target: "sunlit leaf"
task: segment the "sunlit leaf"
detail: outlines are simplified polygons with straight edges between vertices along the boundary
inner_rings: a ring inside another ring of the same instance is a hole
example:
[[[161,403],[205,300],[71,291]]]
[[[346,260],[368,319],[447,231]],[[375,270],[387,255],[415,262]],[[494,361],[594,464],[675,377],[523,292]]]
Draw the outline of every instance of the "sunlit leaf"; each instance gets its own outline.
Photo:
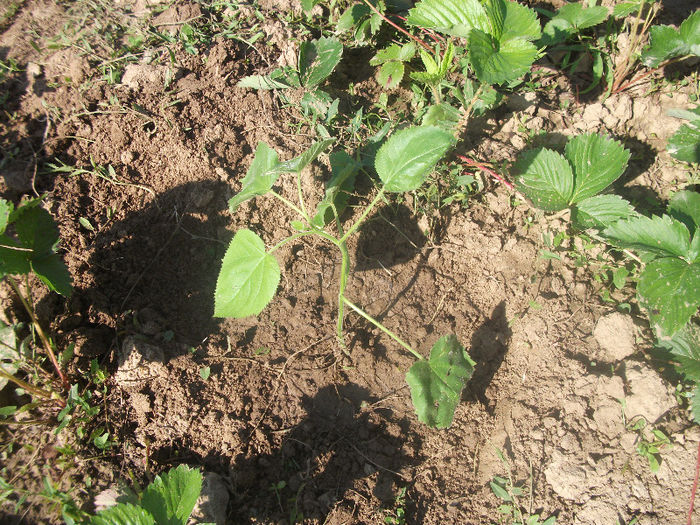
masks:
[[[567,160],[563,155],[548,149],[538,149],[525,152],[517,161],[513,169],[517,175],[516,182],[516,187],[538,207],[546,211],[558,211],[569,206],[574,186],[574,178],[572,170]]]
[[[141,496],[141,505],[152,514],[158,525],[186,525],[198,498],[202,487],[202,476],[200,472],[185,465],[181,465],[155,478],[153,482],[148,485]]]
[[[585,199],[575,204],[572,214],[572,220],[578,227],[583,229],[590,228],[604,228],[622,219],[629,219],[635,214],[634,209],[629,202],[617,195],[597,195],[592,197]]]

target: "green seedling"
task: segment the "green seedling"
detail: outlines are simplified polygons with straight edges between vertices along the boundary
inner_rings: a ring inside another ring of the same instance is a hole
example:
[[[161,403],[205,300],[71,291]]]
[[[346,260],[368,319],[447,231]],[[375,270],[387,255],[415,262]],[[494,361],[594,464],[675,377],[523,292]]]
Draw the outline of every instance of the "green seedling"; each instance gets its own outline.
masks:
[[[667,150],[670,155],[679,160],[690,163],[700,164],[700,106],[696,106],[693,110],[673,110],[669,112],[670,115],[687,120],[674,135],[669,138],[667,145]]]
[[[594,134],[586,134],[569,139],[563,155],[553,150],[542,148],[528,151],[521,155],[513,167],[516,174],[516,188],[529,198],[536,207],[548,212],[557,212],[570,207],[574,223],[581,228],[602,228],[620,219],[630,217],[633,213],[631,205],[619,196],[600,194],[623,174],[631,154],[620,143],[608,137]]]
[[[660,339],[671,338],[687,324],[700,305],[700,198],[700,194],[690,191],[682,191],[675,194],[669,203],[667,215],[650,217],[636,216],[609,225],[603,232],[603,236],[618,246],[637,251],[646,264],[639,277],[637,293],[639,303],[648,313],[651,323]]]
[[[237,87],[269,90],[270,89],[302,88],[310,92],[314,91],[333,71],[342,58],[343,46],[338,39],[323,37],[317,40],[303,42],[300,46],[297,64],[297,68],[288,66],[275,69],[269,75],[254,75],[245,77],[238,82]]]
[[[186,525],[193,510],[202,488],[202,476],[200,472],[184,465],[180,465],[155,478],[140,494],[130,493],[119,498],[119,502],[89,518],[85,525]]]
[[[434,427],[444,428],[450,425],[463,388],[473,371],[474,363],[454,335],[444,336],[435,343],[428,360],[390,330],[351,301],[347,293],[346,286],[350,270],[350,260],[347,244],[348,239],[357,232],[369,214],[387,193],[401,193],[419,189],[437,163],[455,143],[451,133],[436,127],[413,127],[396,132],[378,149],[373,165],[382,184],[376,196],[362,211],[358,219],[346,229],[341,218],[361,163],[344,152],[331,154],[332,177],[326,187],[326,193],[312,216],[308,211],[302,191],[300,171],[330,145],[331,140],[314,144],[309,151],[290,161],[280,163],[276,152],[262,142],[258,145],[254,159],[242,184],[242,190],[228,202],[232,212],[243,202],[258,195],[271,194],[298,215],[299,220],[292,221],[291,228],[296,231],[267,250],[260,236],[247,229],[239,230],[233,238],[224,256],[215,292],[214,316],[219,317],[245,317],[259,314],[275,295],[280,278],[280,270],[274,252],[287,243],[308,236],[324,239],[337,248],[341,259],[338,294],[337,341],[345,351],[343,328],[345,307],[349,308],[388,335],[417,359],[405,377],[411,389],[412,400],[420,421]],[[296,173],[298,205],[271,189],[281,173]],[[325,228],[333,222],[337,230],[336,236],[328,233]]]
[[[523,485],[514,483],[511,464],[500,449],[494,447],[496,453],[507,472],[507,477],[495,476],[489,485],[494,495],[504,502],[498,507],[498,511],[501,516],[498,523],[510,525],[554,525],[556,521],[556,515],[540,521],[540,515],[532,513],[533,501],[533,485],[534,479],[531,467],[529,475],[529,485],[526,489]],[[527,510],[520,502],[526,495],[529,501]]]
[[[660,467],[662,459],[661,452],[670,450],[672,446],[670,439],[661,430],[652,428],[650,431],[652,437],[646,432],[647,422],[644,418],[639,418],[631,422],[627,426],[628,429],[638,434],[638,439],[636,447],[637,454],[647,460],[652,473],[657,473]]]
[[[377,75],[377,82],[385,89],[390,90],[398,87],[404,77],[405,71],[405,64],[414,58],[417,49],[415,42],[409,42],[403,45],[393,44],[378,51],[374,57],[370,60],[370,65],[375,66],[380,66]]]
[[[385,18],[383,16],[386,10],[385,2],[381,0],[365,0],[365,4],[356,3],[350,6],[340,17],[336,26],[337,33],[345,33],[352,30],[355,40],[361,43],[365,42],[372,36],[377,34]]]

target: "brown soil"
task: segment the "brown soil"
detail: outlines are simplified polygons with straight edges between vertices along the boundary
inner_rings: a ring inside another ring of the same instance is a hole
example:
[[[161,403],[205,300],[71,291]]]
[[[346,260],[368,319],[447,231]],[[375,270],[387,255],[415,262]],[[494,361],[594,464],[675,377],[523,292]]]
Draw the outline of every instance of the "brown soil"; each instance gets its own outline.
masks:
[[[503,450],[517,482],[532,478],[532,494],[522,498],[526,506],[563,524],[617,523],[664,524],[684,522],[700,434],[676,404],[673,384],[660,377],[642,314],[620,315],[601,298],[590,268],[563,254],[563,261],[542,259],[543,235],[565,228],[561,218],[545,218],[492,183],[464,209],[453,208],[427,218],[411,208],[412,199],[379,209],[351,245],[354,270],[347,289],[352,299],[425,354],[440,335],[454,332],[478,364],[449,430],[431,430],[416,421],[403,375],[414,361],[382,333],[353,315],[347,316],[348,359],[334,342],[338,260],[331,246],[318,242],[293,242],[276,252],[284,274],[276,297],[259,317],[242,320],[213,320],[213,292],[221,258],[235,230],[245,226],[259,233],[269,246],[286,236],[291,216],[274,201],[258,198],[231,215],[226,202],[238,190],[258,140],[265,140],[286,159],[301,153],[314,139],[307,130],[290,132],[294,116],[273,94],[236,88],[236,81],[284,57],[283,38],[264,56],[237,40],[218,38],[197,57],[177,48],[173,63],[164,57],[128,65],[119,84],[107,84],[85,55],[74,48],[37,50],[29,44],[32,32],[46,38],[60,33],[64,6],[52,0],[26,0],[0,36],[0,59],[15,59],[23,70],[5,81],[9,96],[2,117],[2,196],[16,201],[21,195],[48,192],[46,206],[60,225],[62,251],[76,289],[69,301],[38,291],[35,300],[45,325],[51,327],[59,347],[75,342],[80,370],[95,357],[111,372],[105,417],[118,448],[91,465],[80,463],[61,482],[65,489],[89,472],[96,481],[81,494],[88,508],[95,494],[130,472],[140,479],[182,462],[221,474],[230,492],[229,523],[288,523],[292,514],[303,515],[302,523],[382,523],[400,489],[406,487],[407,524],[481,524],[498,521],[498,504],[487,482],[508,472],[494,449]],[[618,135],[636,155],[625,177],[627,194],[663,196],[686,176],[664,153],[650,161],[678,124],[662,108],[688,105],[686,92],[644,98],[622,94],[602,104],[584,104],[559,91],[556,97],[515,98],[465,139],[478,159],[510,160],[529,142],[528,130],[546,129],[550,145],[580,131],[607,131]],[[620,399],[626,399],[626,418],[642,415],[669,434],[673,442],[656,476],[635,452],[635,434],[626,428]],[[55,443],[30,430],[7,435],[21,444],[41,438],[43,459],[14,481],[32,489],[41,475],[54,472]],[[115,178],[50,172],[47,165],[59,161],[71,166],[112,165]],[[200,6],[181,2],[156,16],[164,28],[201,15]],[[6,506],[6,522],[50,523],[45,505],[16,514]],[[321,161],[304,174],[306,190],[317,199],[327,170]],[[2,459],[10,478],[30,456],[21,450]],[[11,321],[22,316],[17,304],[3,302],[3,317]],[[133,17],[154,16],[143,1],[133,8]],[[372,77],[356,79],[359,90],[372,91]],[[295,182],[282,179],[279,191],[293,195]],[[80,226],[79,218],[88,218],[95,231]],[[204,381],[199,371],[208,365],[212,375]],[[572,101],[567,111],[559,108],[566,96]]]

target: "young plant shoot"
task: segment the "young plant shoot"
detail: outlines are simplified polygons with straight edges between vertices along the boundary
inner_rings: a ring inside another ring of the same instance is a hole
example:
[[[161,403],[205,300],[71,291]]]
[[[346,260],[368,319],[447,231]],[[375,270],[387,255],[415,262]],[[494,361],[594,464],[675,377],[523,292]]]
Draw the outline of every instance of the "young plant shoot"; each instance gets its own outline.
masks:
[[[348,239],[357,232],[370,213],[386,193],[401,193],[415,190],[421,186],[437,163],[454,144],[452,133],[438,127],[422,126],[396,131],[377,152],[374,167],[382,183],[376,196],[364,209],[356,221],[345,229],[341,217],[360,165],[345,152],[337,152],[330,155],[333,174],[327,185],[325,195],[313,216],[308,211],[301,188],[300,171],[330,145],[330,140],[316,143],[301,156],[286,162],[280,162],[275,151],[262,142],[258,145],[254,159],[242,183],[242,190],[228,202],[233,212],[243,202],[257,195],[271,194],[296,213],[300,219],[290,225],[295,232],[268,250],[257,234],[247,229],[238,230],[225,253],[215,292],[215,316],[239,318],[259,314],[275,295],[281,271],[273,253],[286,243],[311,235],[327,240],[340,252],[341,266],[338,290],[338,310],[336,337],[344,350],[343,324],[346,306],[380,329],[415,357],[417,361],[405,375],[419,420],[433,427],[442,428],[450,426],[464,385],[472,375],[474,363],[454,335],[444,336],[435,343],[428,360],[352,301],[347,294],[346,286],[351,265],[347,245]],[[296,173],[299,200],[296,204],[271,189],[282,173]],[[335,235],[328,233],[324,227],[334,222],[337,230]]]

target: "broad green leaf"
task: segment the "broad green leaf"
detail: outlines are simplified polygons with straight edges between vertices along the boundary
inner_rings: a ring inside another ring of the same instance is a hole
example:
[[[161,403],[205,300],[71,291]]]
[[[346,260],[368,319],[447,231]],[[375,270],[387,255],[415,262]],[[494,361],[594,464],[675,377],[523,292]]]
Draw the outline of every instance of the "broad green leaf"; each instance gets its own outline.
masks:
[[[436,126],[447,130],[452,131],[460,120],[461,114],[459,110],[446,103],[440,103],[429,107],[421,122],[422,126]]]
[[[700,193],[688,190],[684,190],[674,194],[669,203],[668,210],[669,214],[676,219],[682,222],[688,227],[689,231],[697,233],[700,228]]]
[[[20,243],[5,235],[0,235],[0,279],[5,275],[27,274],[31,271],[30,260],[31,252],[22,251],[26,249]]]
[[[242,88],[249,88],[262,90],[285,89],[292,87],[300,87],[299,74],[291,68],[286,68],[280,68],[276,69],[271,73],[267,75],[253,75],[242,78],[235,86]]]
[[[397,60],[404,62],[410,60],[414,57],[417,50],[415,42],[409,42],[403,45],[402,45],[398,54]]]
[[[471,30],[476,28],[487,33],[490,29],[490,24],[484,6],[477,0],[422,0],[409,11],[407,23],[431,29],[458,37],[468,37]]]
[[[535,11],[523,5],[513,1],[506,1],[506,14],[503,32],[499,40],[504,41],[519,38],[531,41],[537,40],[541,35],[541,27]]]
[[[507,490],[499,484],[491,480],[490,485],[492,491],[496,496],[504,501],[512,501],[511,497]]]
[[[249,199],[255,196],[262,195],[270,191],[280,174],[278,157],[277,153],[264,142],[260,141],[257,146],[254,159],[246,174],[242,182],[242,187],[241,191],[229,200],[229,209],[234,213],[239,205]]]
[[[54,252],[54,248],[59,240],[59,231],[54,221],[49,212],[39,207],[33,207],[26,210],[19,215],[15,221],[15,228],[19,239],[24,247],[32,250],[31,258],[46,256]]]
[[[670,338],[659,341],[660,345],[668,349],[674,361],[676,362],[678,371],[688,380],[693,382],[700,383],[700,328],[690,322]]]
[[[490,25],[490,29],[489,33],[498,41],[500,41],[503,34],[507,10],[505,0],[487,0],[484,5],[485,9]]]
[[[199,471],[190,468],[185,465],[181,465],[160,476],[156,476],[153,482],[146,487],[141,498],[141,505],[152,514],[158,525],[186,525],[198,498],[202,487],[202,476]]]
[[[663,25],[651,27],[649,31],[650,39],[650,44],[644,51],[641,58],[643,63],[649,67],[658,67],[662,62],[679,56],[688,55],[700,56],[700,10],[697,10],[682,22],[678,31],[670,26]]]
[[[299,156],[287,161],[280,163],[277,168],[282,172],[289,172],[293,173],[300,172],[318,157],[325,150],[334,143],[335,139],[328,139],[311,144],[309,149]]]
[[[404,75],[405,67],[403,63],[398,61],[392,61],[383,64],[380,68],[377,75],[377,82],[381,85],[383,89],[390,90],[398,87]]]
[[[370,65],[376,66],[393,61],[397,61],[404,62],[412,59],[416,51],[416,46],[412,41],[402,46],[397,44],[393,44],[383,49],[379,50],[375,56],[370,61]]]
[[[659,328],[660,335],[671,337],[687,323],[697,310],[700,303],[700,263],[689,264],[682,260],[677,258],[664,257],[648,263],[640,276],[637,288],[640,303],[647,309],[651,323]]]
[[[9,222],[10,213],[12,212],[13,208],[12,203],[0,198],[0,235],[4,233],[6,229]]]
[[[410,387],[413,404],[420,421],[431,427],[446,428],[451,425],[455,410],[460,400],[461,393],[466,383],[472,376],[475,363],[470,357],[454,335],[440,337],[431,350],[429,360],[419,360],[411,367],[406,375],[406,380]]]
[[[571,199],[571,203],[575,203],[599,193],[619,178],[626,169],[630,154],[620,143],[606,136],[595,134],[586,134],[571,138],[565,146],[565,155],[571,164],[573,169],[575,185]]]
[[[366,16],[370,15],[371,11],[367,5],[360,3],[355,3],[344,12],[339,19],[336,28],[339,33],[348,31],[354,27]]]
[[[52,290],[66,297],[70,296],[73,290],[72,286],[70,273],[61,259],[58,254],[53,253],[40,258],[33,259],[30,261],[32,269],[41,280]]]
[[[6,324],[0,320],[0,367],[6,372],[12,375],[19,369],[19,360],[20,356],[17,350],[17,338],[15,332],[14,327]],[[3,376],[0,379],[0,391],[8,384],[8,379]]]
[[[318,205],[316,214],[311,221],[313,226],[319,227],[323,227],[331,222],[334,218],[333,207],[335,207],[335,212],[340,216],[343,212],[346,206],[349,195],[354,189],[355,179],[360,167],[359,163],[344,151],[335,152],[330,155],[330,162],[332,169],[332,175],[326,186],[325,196]]]
[[[631,1],[623,2],[616,4],[613,8],[613,17],[618,18],[624,18],[628,16],[633,13],[638,13],[641,2],[638,0],[636,1]]]
[[[469,55],[469,59],[475,74],[480,81],[487,84],[502,84],[516,80],[528,72],[533,62],[538,56],[538,51],[534,44],[523,39],[515,39],[499,42],[492,36],[482,31],[475,29],[470,33],[470,38],[467,46]]]
[[[667,145],[667,150],[670,155],[679,160],[690,163],[700,163],[700,123],[696,121],[684,124],[669,138]]]
[[[578,31],[594,26],[604,21],[608,16],[608,8],[601,6],[584,7],[581,2],[577,3],[566,4],[559,9],[555,17],[564,20],[570,24],[570,26]]]
[[[570,165],[564,156],[554,151],[547,149],[537,149],[523,153],[515,164],[514,170],[517,175],[516,182],[517,188],[532,201],[535,206],[546,211],[559,211],[569,206],[574,186],[574,176]]]
[[[155,525],[155,521],[153,516],[148,511],[141,507],[128,503],[119,503],[101,511],[96,515],[90,518],[89,525]]]
[[[300,46],[298,65],[301,84],[307,88],[313,88],[317,86],[330,75],[341,59],[343,50],[343,46],[341,42],[335,38],[323,37],[317,40],[303,42]]]
[[[557,18],[555,17],[547,22],[544,27],[541,38],[537,42],[538,46],[543,47],[550,47],[565,41],[569,39],[576,32],[569,22],[561,18]]]
[[[634,209],[629,202],[617,195],[596,195],[576,203],[573,209],[572,218],[573,222],[580,228],[584,229],[591,228],[604,228],[620,220],[630,218],[635,214]]]
[[[684,257],[688,256],[690,245],[690,234],[688,228],[681,222],[668,216],[669,215],[648,217],[642,216],[635,217],[625,221],[620,221],[611,225],[602,234],[620,247],[634,249],[664,257],[670,256]]]
[[[429,75],[436,76],[439,74],[439,67],[438,65],[429,53],[422,49],[420,51],[420,56],[427,74]]]
[[[375,168],[387,192],[402,192],[414,190],[421,186],[437,163],[454,143],[454,138],[451,133],[434,126],[425,127],[421,126],[404,129],[394,133],[378,151],[375,160]]]
[[[273,255],[267,253],[262,239],[250,230],[244,229],[237,232],[231,242],[224,256],[216,287],[214,316],[240,318],[259,314],[274,296],[280,279],[280,271],[277,261]]]

